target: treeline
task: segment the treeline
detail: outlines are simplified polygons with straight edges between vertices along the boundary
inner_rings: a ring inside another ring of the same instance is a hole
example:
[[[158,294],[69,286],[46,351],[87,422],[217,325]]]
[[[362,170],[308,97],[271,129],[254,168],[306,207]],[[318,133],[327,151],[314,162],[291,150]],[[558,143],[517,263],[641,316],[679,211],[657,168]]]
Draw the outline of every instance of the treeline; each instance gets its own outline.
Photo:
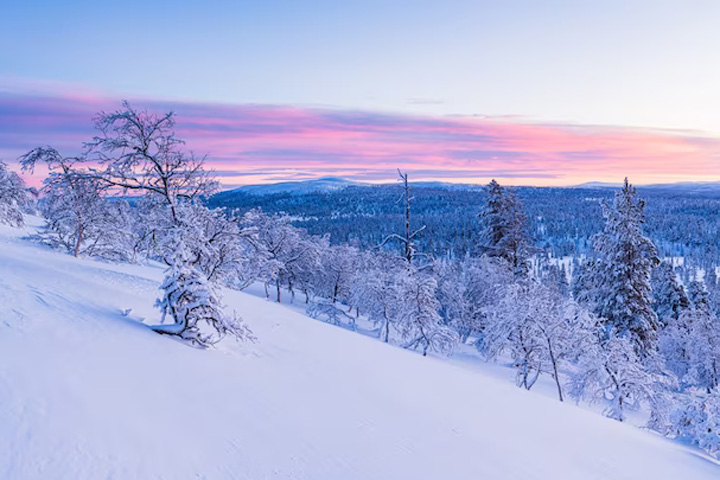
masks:
[[[712,269],[702,281],[682,281],[671,264],[661,262],[657,247],[645,234],[645,205],[629,182],[603,203],[593,200],[604,221],[592,236],[588,233],[586,255],[571,280],[563,265],[545,259],[549,250],[532,238],[545,215],[529,213],[519,193],[493,182],[483,191],[482,202],[466,205],[474,217],[463,228],[464,253],[435,256],[427,240],[437,232],[423,223],[421,188],[413,190],[406,173],[381,209],[398,211],[396,221],[376,225],[374,232],[364,224],[371,241],[346,236],[347,241],[332,241],[332,235],[318,235],[293,225],[299,210],[290,215],[251,209],[212,208],[207,202],[218,186],[202,159],[186,153],[174,133],[174,114],[157,115],[123,104],[121,110],[96,116],[97,135],[87,143],[81,155],[67,158],[51,147],[36,148],[19,159],[27,171],[41,164],[49,170],[37,208],[47,221],[34,239],[74,255],[132,262],[161,261],[167,268],[158,305],[160,321],[151,329],[206,348],[227,335],[243,339],[254,338],[237,314],[225,311],[219,287],[242,289],[258,281],[265,285],[266,295],[279,302],[285,294],[306,305],[310,316],[352,328],[359,317],[370,321],[379,340],[423,353],[451,354],[460,343],[474,346],[487,360],[509,359],[515,368],[517,385],[530,390],[543,375],[553,381],[559,398],[603,402],[607,416],[623,421],[629,409],[645,407],[651,414],[648,426],[664,434],[687,439],[714,454],[720,453],[720,323],[718,319],[718,283]],[[18,176],[0,167],[0,211],[4,222],[19,225],[33,202]],[[361,209],[370,218],[385,218],[371,210],[376,198]],[[448,191],[442,189],[430,202],[436,205]],[[359,199],[349,188],[336,194],[350,193],[350,204]],[[564,205],[554,201],[551,209],[562,212]],[[122,198],[130,194],[135,198],[131,204]],[[552,230],[552,222],[544,220],[545,229]],[[313,205],[303,215],[312,216]]]
[[[210,205],[243,210],[261,207],[266,213],[285,213],[293,218],[293,224],[317,235],[330,233],[333,243],[355,242],[366,247],[374,246],[382,240],[384,233],[399,228],[403,220],[402,213],[396,204],[398,194],[396,185],[350,186],[338,191],[320,191],[308,193],[281,193],[254,195],[235,190],[218,193],[209,200]],[[682,257],[686,263],[688,277],[694,276],[696,271],[720,265],[720,190],[706,190],[639,188],[648,203],[645,231],[657,246],[661,257]],[[525,205],[528,217],[528,226],[534,244],[553,257],[580,257],[592,249],[590,238],[603,227],[602,202],[612,201],[614,192],[607,188],[516,187],[515,192]],[[439,258],[459,258],[469,253],[475,255],[476,235],[480,228],[477,212],[486,200],[486,192],[480,188],[451,189],[421,184],[413,188],[415,200],[414,210],[416,222],[427,227],[424,236],[417,241],[421,249]]]

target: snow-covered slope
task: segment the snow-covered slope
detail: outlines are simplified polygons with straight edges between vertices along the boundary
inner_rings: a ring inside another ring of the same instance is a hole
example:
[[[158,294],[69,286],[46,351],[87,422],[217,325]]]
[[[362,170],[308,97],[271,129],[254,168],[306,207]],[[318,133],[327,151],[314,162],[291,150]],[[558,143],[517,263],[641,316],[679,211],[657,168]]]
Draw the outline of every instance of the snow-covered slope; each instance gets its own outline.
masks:
[[[5,228],[0,236],[0,478],[5,479],[289,479],[594,479],[719,479],[720,466],[676,443],[573,406],[540,396],[441,359],[427,358],[308,318],[264,299],[229,291],[225,302],[243,314],[259,339],[254,345],[227,342],[212,351],[197,350],[151,332],[138,321],[158,317],[152,306],[162,272],[159,268],[106,264],[67,256],[27,244]],[[120,311],[133,308],[126,318]]]

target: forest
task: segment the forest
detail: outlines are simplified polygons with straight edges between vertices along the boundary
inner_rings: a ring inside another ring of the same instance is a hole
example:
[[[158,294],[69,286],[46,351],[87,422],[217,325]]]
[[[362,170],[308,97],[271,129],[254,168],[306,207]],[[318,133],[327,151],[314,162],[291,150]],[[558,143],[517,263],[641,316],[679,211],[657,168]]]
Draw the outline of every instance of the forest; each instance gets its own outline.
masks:
[[[541,376],[553,379],[558,401],[599,402],[608,417],[623,422],[631,410],[648,411],[647,427],[664,435],[685,440],[717,456],[720,452],[720,292],[716,272],[718,194],[677,195],[663,191],[641,193],[627,179],[619,189],[510,188],[493,181],[481,189],[415,188],[409,180],[413,172],[399,172],[399,185],[348,188],[330,193],[258,196],[230,192],[217,194],[220,186],[202,159],[188,152],[175,134],[174,114],[158,115],[123,103],[121,109],[95,117],[96,135],[84,144],[81,155],[65,155],[52,147],[38,147],[19,158],[23,171],[49,171],[40,192],[26,188],[22,178],[4,165],[0,168],[0,222],[21,226],[24,214],[41,214],[45,226],[29,239],[78,257],[96,257],[110,262],[159,263],[166,269],[157,303],[158,317],[150,329],[200,348],[209,348],[226,336],[248,341],[254,338],[239,312],[227,312],[221,297],[223,288],[242,290],[254,284],[263,284],[268,300],[304,303],[311,317],[352,328],[360,316],[372,322],[377,340],[428,355],[452,355],[459,344],[472,345],[486,360],[510,359],[518,387],[531,390]],[[676,257],[686,261],[680,270]]]

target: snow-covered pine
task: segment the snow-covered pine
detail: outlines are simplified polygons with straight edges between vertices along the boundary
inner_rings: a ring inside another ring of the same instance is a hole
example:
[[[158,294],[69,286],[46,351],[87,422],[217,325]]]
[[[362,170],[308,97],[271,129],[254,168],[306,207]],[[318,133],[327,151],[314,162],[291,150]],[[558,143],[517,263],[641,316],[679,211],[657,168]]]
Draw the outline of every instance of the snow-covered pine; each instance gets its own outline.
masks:
[[[480,214],[480,217],[483,227],[480,237],[481,244],[479,249],[480,253],[485,253],[489,255],[497,255],[497,248],[506,232],[506,219],[504,213],[504,189],[494,178],[487,186],[487,198],[486,203]]]
[[[482,226],[480,251],[489,256],[500,257],[506,260],[517,276],[525,276],[529,273],[530,237],[528,231],[528,220],[521,201],[517,197],[514,191],[503,188],[493,179],[487,187],[488,197],[487,202],[480,215]]]
[[[192,257],[197,254],[187,247],[183,239],[185,235],[178,234],[175,249],[175,254],[170,260],[165,278],[160,287],[163,292],[163,297],[157,300],[156,305],[162,312],[162,324],[150,326],[155,332],[177,336],[194,345],[205,348],[217,342],[227,335],[243,340],[252,340],[253,336],[249,329],[235,312],[231,315],[225,314],[218,290],[197,267],[193,266]],[[164,323],[169,318],[172,323]]]
[[[6,224],[15,227],[20,227],[24,226],[23,209],[31,203],[24,182],[18,174],[8,169],[6,164],[0,161],[0,224]]]
[[[683,287],[678,280],[678,277],[670,263],[663,261],[652,270],[651,278],[652,296],[652,306],[662,327],[677,319],[681,312],[689,307],[689,300]]]
[[[616,194],[612,205],[602,204],[606,223],[604,231],[593,237],[594,258],[584,265],[581,279],[576,286],[578,297],[601,318],[605,325],[605,338],[616,335],[629,337],[640,356],[649,355],[655,349],[657,337],[658,319],[651,306],[651,292],[650,277],[652,269],[659,263],[657,251],[651,240],[643,235],[642,226],[644,222],[644,201],[638,197],[635,189],[626,178],[622,189]]]

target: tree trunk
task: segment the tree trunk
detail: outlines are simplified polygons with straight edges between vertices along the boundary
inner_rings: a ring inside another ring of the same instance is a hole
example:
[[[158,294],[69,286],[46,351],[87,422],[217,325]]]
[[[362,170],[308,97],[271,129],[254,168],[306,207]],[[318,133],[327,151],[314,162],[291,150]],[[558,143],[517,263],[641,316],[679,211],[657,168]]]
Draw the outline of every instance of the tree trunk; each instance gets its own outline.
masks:
[[[277,303],[281,303],[281,277],[280,273],[278,273],[276,279],[276,299]]]
[[[549,353],[553,369],[553,373],[559,397],[559,401],[563,402],[563,395],[558,373],[557,363],[551,343],[549,338],[546,337],[548,345]]]
[[[80,226],[78,230],[75,247],[74,250],[74,257],[78,257],[83,238],[84,232],[84,227]]]

